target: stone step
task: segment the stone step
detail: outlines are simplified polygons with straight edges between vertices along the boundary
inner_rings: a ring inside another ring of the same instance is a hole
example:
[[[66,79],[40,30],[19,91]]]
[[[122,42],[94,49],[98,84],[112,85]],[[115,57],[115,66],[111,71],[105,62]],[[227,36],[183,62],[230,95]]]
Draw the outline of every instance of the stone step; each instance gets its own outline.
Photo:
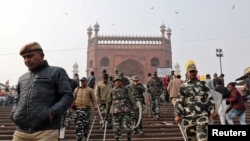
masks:
[[[144,135],[140,135],[138,134],[132,135],[132,140],[137,141],[184,141],[180,130],[178,125],[173,123],[174,118],[173,113],[173,106],[169,103],[163,103],[161,106],[161,116],[159,120],[157,120],[153,119],[152,115],[150,115],[146,108],[143,114],[143,127]],[[16,128],[14,123],[10,120],[10,112],[12,107],[11,106],[7,106],[3,107],[3,105],[0,109],[0,141],[11,141],[13,132],[14,132],[15,128]],[[99,119],[97,115],[96,117],[93,126],[91,134],[90,133],[89,141],[103,141],[104,130],[100,130]],[[76,141],[75,132],[74,116],[73,116],[70,127],[66,129],[65,135],[65,139],[60,139],[60,141]],[[107,129],[106,134],[106,141],[114,141],[114,134],[112,130],[113,129]],[[246,119],[248,124],[250,124],[250,103],[246,103],[247,109]],[[93,112],[90,119],[91,119],[91,126],[94,118],[94,112]],[[124,131],[122,133],[123,138],[126,139],[126,135]],[[215,124],[220,124],[219,119],[219,117],[215,122]],[[239,122],[236,117],[235,120],[235,124],[239,124]]]

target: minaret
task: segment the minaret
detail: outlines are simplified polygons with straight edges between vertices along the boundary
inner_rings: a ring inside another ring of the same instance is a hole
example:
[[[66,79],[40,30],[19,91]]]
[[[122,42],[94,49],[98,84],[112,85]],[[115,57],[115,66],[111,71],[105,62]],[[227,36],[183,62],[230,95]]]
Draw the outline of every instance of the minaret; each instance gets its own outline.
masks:
[[[99,36],[98,35],[98,32],[100,27],[98,23],[96,22],[95,26],[94,24],[95,37]]]
[[[73,74],[73,77],[76,76],[74,75],[79,73],[78,67],[79,68],[78,64],[76,62],[73,66],[73,72],[72,70]]]
[[[171,36],[172,32],[171,34],[172,31],[170,27],[168,25],[167,31],[166,29],[168,39],[171,40]]]
[[[180,72],[180,66],[177,62],[174,66],[174,71],[179,74],[180,74],[181,70]]]
[[[73,74],[73,79],[77,84],[79,87],[79,80],[80,80],[79,76],[78,72],[79,73],[78,69],[79,67],[77,63],[76,62],[73,66],[73,72],[72,70]]]
[[[160,27],[163,39],[165,37],[165,33],[166,29],[165,30],[166,26],[162,23],[162,25]]]
[[[88,32],[87,31],[88,37],[89,40],[91,38],[93,29],[92,30],[91,24],[87,30]]]

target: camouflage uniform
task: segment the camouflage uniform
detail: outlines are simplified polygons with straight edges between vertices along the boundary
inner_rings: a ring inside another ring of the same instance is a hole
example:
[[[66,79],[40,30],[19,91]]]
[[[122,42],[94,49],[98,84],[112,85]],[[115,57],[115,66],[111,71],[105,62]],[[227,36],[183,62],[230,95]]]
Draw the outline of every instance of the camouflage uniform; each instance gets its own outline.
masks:
[[[127,134],[127,137],[128,141],[132,140],[131,139],[131,120],[130,113],[133,109],[135,110],[136,109],[136,105],[135,100],[131,93],[127,88],[122,85],[118,86],[117,85],[113,88],[112,88],[108,96],[106,104],[106,113],[107,113],[111,114],[112,118],[113,126],[113,130],[115,134],[115,140],[118,141],[122,141],[121,130],[122,129],[126,130]],[[120,76],[116,76],[114,80],[115,81],[122,81],[122,77]]]
[[[158,119],[160,116],[160,109],[159,105],[160,101],[160,95],[161,95],[163,90],[162,86],[162,82],[160,78],[156,76],[154,78],[153,76],[151,77],[150,78],[147,83],[147,88],[150,95],[150,102],[152,113],[153,111],[154,118]],[[156,75],[156,72],[154,72],[154,75]]]
[[[102,114],[99,116],[102,116],[100,120],[100,125],[101,123],[101,128],[104,128],[104,121],[101,120],[102,119],[104,119],[106,115],[105,114],[106,105],[107,97],[109,93],[113,86],[108,79],[108,74],[103,74],[103,80],[97,83],[97,84],[95,88],[95,94],[98,106],[99,106],[100,113],[98,114]],[[106,116],[108,116],[108,127],[111,127],[112,121],[110,114]]]
[[[145,101],[143,93],[147,90],[146,89],[141,83],[136,84],[138,85],[131,84],[127,86],[128,90],[129,88],[136,101],[138,101],[143,105],[145,105]],[[139,109],[135,111],[134,115],[132,115],[132,123],[136,124],[138,122],[139,116]],[[137,128],[134,129],[134,133],[137,133],[138,130],[140,134],[143,134],[142,129],[142,118]]]
[[[82,86],[75,89],[73,94],[75,99],[75,103],[76,109],[75,111],[76,115],[75,121],[76,129],[76,135],[77,141],[87,140],[86,139],[89,132],[90,116],[92,103],[94,108],[97,108],[96,99],[92,88],[88,87],[82,87]],[[85,78],[83,78],[79,81],[84,81],[86,85],[87,79]]]
[[[70,110],[72,108],[70,107],[69,107],[62,117],[61,123],[62,121],[61,128],[65,128],[64,127],[66,128],[70,126],[72,118],[72,114]],[[78,83],[74,80],[69,78],[70,85],[72,90],[72,94],[74,91],[74,89],[78,87]]]
[[[213,99],[211,93],[207,87],[199,81],[197,79],[197,82],[193,82],[190,80],[188,80],[182,84],[180,88],[180,90],[177,96],[176,101],[174,112],[175,117],[176,116],[180,116],[183,118],[182,122],[187,138],[188,141],[196,140],[201,141],[207,141],[207,126],[209,121],[208,116],[209,118],[209,114],[214,113],[215,107]]]

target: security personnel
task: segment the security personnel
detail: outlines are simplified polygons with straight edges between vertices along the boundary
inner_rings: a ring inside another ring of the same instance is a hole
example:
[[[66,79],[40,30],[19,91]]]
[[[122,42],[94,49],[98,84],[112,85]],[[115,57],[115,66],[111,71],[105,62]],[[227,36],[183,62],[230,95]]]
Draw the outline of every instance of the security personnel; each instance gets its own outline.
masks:
[[[213,98],[210,91],[208,87],[207,87],[197,79],[197,71],[195,63],[191,60],[186,62],[186,69],[187,79],[181,86],[178,94],[176,99],[176,103],[174,107],[175,122],[178,123],[182,122],[186,136],[188,141],[194,141],[192,140],[201,141],[207,141],[207,126],[209,122],[209,117],[210,115],[213,119],[216,115],[215,110],[215,106]]]
[[[150,99],[151,109],[153,113],[154,118],[158,120],[160,116],[160,105],[159,107],[160,101],[160,95],[162,94],[163,90],[163,85],[161,79],[157,76],[157,72],[155,71],[154,71],[152,76],[150,78],[147,83],[147,88],[150,95]]]
[[[145,105],[145,101],[143,93],[147,90],[146,89],[140,82],[139,84],[139,77],[137,75],[133,75],[135,76],[132,76],[132,83],[126,87],[132,92],[132,94],[134,97],[136,101],[138,101],[143,105]],[[142,130],[142,118],[139,122],[139,123],[138,127],[134,129],[133,134],[137,134],[139,132],[140,135],[144,134],[144,132]],[[136,110],[134,114],[132,114],[133,123],[136,124],[138,122],[139,116],[139,110]]]
[[[114,82],[115,80],[114,88],[112,88],[108,96],[106,104],[106,114],[111,114],[112,117],[113,129],[115,135],[115,139],[116,141],[120,141],[122,140],[121,131],[123,128],[127,133],[127,141],[131,141],[131,128],[132,130],[131,121],[131,111],[137,109],[136,104],[136,102],[131,92],[122,84],[123,80],[123,79],[121,76],[117,75],[116,77],[115,75]]]
[[[73,105],[71,106],[75,106],[76,120],[75,118],[76,130],[76,135],[77,141],[83,141],[87,139],[87,136],[89,132],[90,116],[91,108],[92,104],[91,106],[92,103],[94,108],[97,112],[97,108],[96,99],[92,88],[88,87],[87,86],[87,78],[84,77],[80,79],[81,85],[81,87],[76,88],[74,91],[73,95],[75,100]]]
[[[100,113],[99,113],[101,117],[100,118],[101,129],[104,129],[104,121],[103,121],[105,117],[105,113],[107,97],[109,93],[113,86],[111,82],[110,84],[109,77],[110,76],[106,73],[103,73],[102,76],[102,80],[96,84],[95,89],[95,94],[98,106],[99,106]],[[106,115],[108,116],[108,127],[111,127],[112,122],[111,119],[110,115]]]

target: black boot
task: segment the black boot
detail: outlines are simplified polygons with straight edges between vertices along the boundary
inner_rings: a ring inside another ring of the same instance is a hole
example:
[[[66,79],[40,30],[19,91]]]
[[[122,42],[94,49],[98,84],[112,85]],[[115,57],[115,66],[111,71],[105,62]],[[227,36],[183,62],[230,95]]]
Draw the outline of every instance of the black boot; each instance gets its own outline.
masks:
[[[131,137],[127,137],[127,141],[131,141]]]

